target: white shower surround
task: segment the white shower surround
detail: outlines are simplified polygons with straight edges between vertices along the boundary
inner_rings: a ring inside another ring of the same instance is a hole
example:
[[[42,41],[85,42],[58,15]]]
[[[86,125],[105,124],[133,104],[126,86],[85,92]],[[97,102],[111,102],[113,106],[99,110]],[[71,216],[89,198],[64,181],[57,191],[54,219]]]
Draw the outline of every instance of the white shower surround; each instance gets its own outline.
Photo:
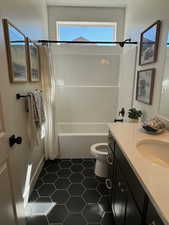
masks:
[[[101,142],[107,142],[107,135],[108,131],[107,127],[107,123],[113,121],[114,117],[116,117],[118,100],[119,80],[119,75],[120,57],[122,50],[119,46],[108,47],[106,46],[89,46],[67,45],[56,45],[52,45],[53,52],[56,78],[56,95],[55,99],[56,113],[56,123],[57,137],[59,141],[60,158],[86,158],[91,157],[90,150],[90,145]],[[49,31],[49,39],[56,39],[57,34],[56,29],[56,21],[105,22],[113,22],[117,23],[117,40],[123,40],[125,9],[119,8],[99,8],[53,7],[48,7]]]

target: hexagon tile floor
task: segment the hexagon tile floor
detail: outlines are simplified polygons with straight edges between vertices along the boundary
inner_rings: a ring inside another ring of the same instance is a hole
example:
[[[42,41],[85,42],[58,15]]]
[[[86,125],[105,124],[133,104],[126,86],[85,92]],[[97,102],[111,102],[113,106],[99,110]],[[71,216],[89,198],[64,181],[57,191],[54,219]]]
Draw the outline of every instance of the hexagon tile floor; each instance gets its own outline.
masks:
[[[35,186],[35,188],[30,197],[27,209],[26,211],[27,215],[27,225],[114,225],[113,218],[111,210],[111,206],[109,205],[108,194],[104,181],[97,178],[94,174],[94,167],[95,161],[92,159],[72,159],[70,160],[64,159],[61,160],[47,161],[46,162]]]

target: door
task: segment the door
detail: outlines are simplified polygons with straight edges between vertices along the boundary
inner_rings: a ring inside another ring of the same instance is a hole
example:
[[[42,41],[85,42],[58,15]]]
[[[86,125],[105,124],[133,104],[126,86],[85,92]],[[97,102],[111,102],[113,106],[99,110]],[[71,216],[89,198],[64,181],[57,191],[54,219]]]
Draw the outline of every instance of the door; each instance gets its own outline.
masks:
[[[0,94],[0,224],[9,225],[16,225],[16,220],[15,205],[14,194],[12,190],[12,181],[10,173],[8,157],[9,155],[9,145],[5,130],[3,116],[3,107],[1,99],[1,92]]]

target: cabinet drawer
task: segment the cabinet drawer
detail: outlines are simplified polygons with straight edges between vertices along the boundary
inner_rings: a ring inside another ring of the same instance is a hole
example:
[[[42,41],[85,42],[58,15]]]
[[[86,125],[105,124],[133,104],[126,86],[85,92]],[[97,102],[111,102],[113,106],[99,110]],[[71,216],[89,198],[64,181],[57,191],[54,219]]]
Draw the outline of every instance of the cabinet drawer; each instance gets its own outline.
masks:
[[[130,166],[120,149],[118,145],[116,145],[115,150],[115,156],[117,160],[118,160],[121,167],[121,169],[123,173],[124,174],[130,190],[136,203],[141,214],[143,213],[145,201],[146,195],[143,188],[142,187],[136,176]]]
[[[151,202],[149,202],[148,207],[148,209],[146,219],[146,224],[149,225],[164,225],[164,224],[158,214]]]

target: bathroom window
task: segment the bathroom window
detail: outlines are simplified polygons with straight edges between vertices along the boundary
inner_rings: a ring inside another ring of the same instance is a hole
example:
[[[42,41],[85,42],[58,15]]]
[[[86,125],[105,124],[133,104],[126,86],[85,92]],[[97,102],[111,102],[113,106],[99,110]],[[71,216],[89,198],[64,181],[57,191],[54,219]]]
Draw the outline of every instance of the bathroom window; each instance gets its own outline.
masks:
[[[116,35],[117,25],[116,23],[112,23],[106,22],[108,23],[100,22],[58,22],[56,23],[57,35],[57,40],[60,41],[77,41],[84,42],[88,41],[99,42],[109,42],[116,41]],[[106,44],[96,44],[100,46],[104,45]]]

